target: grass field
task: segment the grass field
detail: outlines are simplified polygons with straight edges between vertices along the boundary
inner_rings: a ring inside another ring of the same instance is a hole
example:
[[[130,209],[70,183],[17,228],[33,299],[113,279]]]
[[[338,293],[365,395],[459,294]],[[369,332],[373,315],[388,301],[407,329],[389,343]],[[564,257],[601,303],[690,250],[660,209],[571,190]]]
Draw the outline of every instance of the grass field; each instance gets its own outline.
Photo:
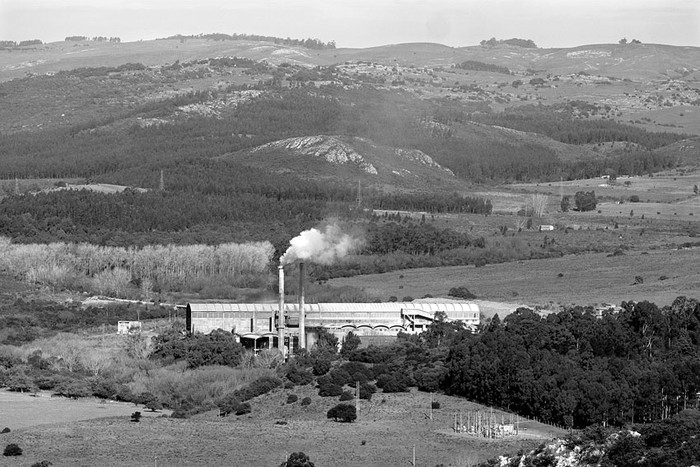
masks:
[[[358,287],[375,296],[384,297],[396,296],[400,299],[405,296],[420,298],[427,294],[437,297],[446,297],[450,288],[464,286],[480,299],[512,304],[512,311],[521,304],[547,306],[559,304],[574,304],[583,305],[609,303],[619,305],[622,301],[637,300],[648,300],[660,305],[670,304],[677,296],[700,297],[700,270],[696,267],[700,256],[700,249],[630,251],[620,256],[610,256],[604,253],[569,255],[565,257],[488,265],[480,268],[467,266],[406,270],[380,274],[334,279],[328,282],[335,286],[351,286]],[[634,285],[636,275],[644,279],[644,283]]]
[[[507,452],[532,449],[544,441],[565,434],[562,430],[530,421],[521,424],[521,436],[495,440],[478,439],[452,432],[454,414],[471,410],[490,410],[459,398],[437,395],[442,408],[433,411],[433,420],[427,417],[431,394],[416,392],[393,394],[375,394],[371,402],[361,401],[359,420],[351,424],[337,423],[327,419],[324,413],[337,403],[337,398],[320,398],[312,387],[299,387],[292,390],[279,390],[252,401],[252,414],[240,417],[218,417],[216,412],[208,412],[186,420],[154,416],[145,411],[141,423],[131,423],[128,414],[135,409],[127,406],[125,413],[97,419],[35,426],[13,430],[0,436],[2,443],[17,443],[24,451],[23,457],[3,458],[4,466],[13,467],[48,459],[55,466],[194,466],[249,465],[276,466],[285,460],[285,456],[298,451],[304,451],[317,466],[369,466],[396,467],[410,465],[414,445],[416,450],[416,465],[424,466],[445,465],[466,467]],[[299,402],[286,404],[286,396],[291,393],[311,397],[313,402],[308,407],[301,407]],[[14,395],[19,403],[22,395]],[[62,401],[48,401],[57,404]]]
[[[71,399],[60,397],[51,397],[50,393],[46,392],[31,395],[27,393],[16,393],[5,391],[0,391],[0,406],[2,410],[0,414],[0,425],[9,427],[13,430],[40,425],[60,423],[67,423],[87,420],[98,418],[123,416],[129,418],[133,412],[139,410],[144,417],[160,416],[164,412],[154,413],[137,407],[133,404],[127,403],[109,402],[93,398],[77,399]]]

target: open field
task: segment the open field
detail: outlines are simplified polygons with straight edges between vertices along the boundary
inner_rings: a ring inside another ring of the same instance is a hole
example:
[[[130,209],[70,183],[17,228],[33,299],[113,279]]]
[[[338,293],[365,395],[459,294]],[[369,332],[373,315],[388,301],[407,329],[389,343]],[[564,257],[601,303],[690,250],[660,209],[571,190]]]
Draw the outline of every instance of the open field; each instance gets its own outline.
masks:
[[[428,294],[438,297],[446,297],[450,288],[465,286],[480,299],[498,302],[513,303],[511,312],[520,304],[547,306],[559,304],[568,305],[572,304],[583,305],[607,303],[616,304],[631,300],[648,300],[660,306],[670,304],[677,296],[700,297],[700,272],[696,266],[700,257],[700,249],[629,251],[619,256],[610,256],[604,253],[569,255],[564,257],[488,265],[484,267],[465,266],[406,270],[380,274],[334,279],[328,282],[335,286],[354,286],[380,297],[396,296],[400,299],[405,296],[418,298]],[[636,275],[645,279],[641,284],[634,284]]]
[[[375,394],[371,402],[362,401],[358,420],[352,424],[337,423],[327,419],[325,413],[337,403],[337,398],[319,398],[312,387],[298,387],[293,390],[279,390],[252,401],[253,412],[247,416],[222,418],[212,411],[187,420],[150,416],[146,411],[140,424],[131,423],[127,414],[110,416],[105,418],[22,428],[0,436],[3,443],[17,443],[24,451],[23,457],[5,458],[5,465],[12,467],[48,459],[55,466],[152,466],[279,465],[291,452],[304,451],[317,466],[377,466],[388,467],[409,465],[414,445],[416,449],[416,465],[432,466],[439,464],[465,467],[507,452],[531,449],[551,438],[564,435],[565,431],[530,421],[521,424],[521,436],[495,440],[478,439],[456,434],[451,429],[455,412],[488,409],[463,399],[439,395],[433,397],[441,403],[441,409],[433,411],[433,420],[427,417],[431,394],[417,392],[394,394]],[[291,393],[312,398],[312,404],[302,408],[299,403],[285,404],[286,396]]]
[[[51,397],[50,393],[44,392],[33,395],[26,393],[16,393],[5,391],[0,391],[0,406],[2,410],[0,414],[0,425],[9,427],[13,430],[41,425],[76,422],[98,418],[113,417],[129,417],[135,411],[141,411],[145,418],[161,416],[163,412],[153,413],[129,403],[106,401],[92,398],[76,399],[70,399],[62,397]]]

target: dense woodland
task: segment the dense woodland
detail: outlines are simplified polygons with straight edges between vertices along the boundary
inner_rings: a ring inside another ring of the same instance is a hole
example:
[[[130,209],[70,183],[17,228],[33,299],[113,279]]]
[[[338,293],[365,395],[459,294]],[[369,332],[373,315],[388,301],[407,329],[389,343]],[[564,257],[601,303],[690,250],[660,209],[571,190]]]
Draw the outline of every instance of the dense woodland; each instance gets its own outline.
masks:
[[[623,303],[620,313],[604,312],[602,318],[597,318],[592,310],[578,307],[543,317],[528,309],[520,309],[501,321],[495,317],[478,336],[463,333],[452,341],[446,363],[447,371],[444,384],[447,391],[565,426],[581,427],[602,423],[620,426],[635,422],[646,422],[667,417],[697,403],[697,393],[700,389],[700,306],[696,300],[679,297],[673,304],[662,309],[649,302]]]

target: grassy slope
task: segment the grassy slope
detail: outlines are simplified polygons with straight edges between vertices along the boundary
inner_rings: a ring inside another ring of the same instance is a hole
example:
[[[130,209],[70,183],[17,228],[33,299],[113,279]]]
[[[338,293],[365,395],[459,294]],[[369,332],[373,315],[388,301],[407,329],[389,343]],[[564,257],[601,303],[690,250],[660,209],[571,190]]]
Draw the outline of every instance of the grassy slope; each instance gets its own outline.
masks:
[[[560,258],[523,261],[491,265],[480,268],[470,266],[450,267],[435,269],[417,269],[331,280],[333,286],[356,286],[378,297],[401,296],[421,297],[427,294],[446,297],[450,288],[465,286],[480,299],[491,301],[512,303],[511,312],[521,304],[546,306],[550,304],[581,305],[608,303],[615,304],[630,300],[649,300],[660,306],[670,304],[677,296],[700,297],[700,274],[695,266],[700,258],[700,251],[696,248],[687,250],[657,250],[643,254],[639,252],[629,252],[622,256],[611,257],[603,253],[567,256]],[[633,285],[636,276],[642,276],[645,283]],[[660,280],[663,275],[669,279]]]
[[[23,428],[1,436],[5,443],[17,443],[25,452],[20,458],[5,458],[5,464],[12,467],[46,459],[55,466],[92,465],[117,466],[125,465],[152,466],[156,457],[159,465],[177,466],[194,465],[204,466],[227,465],[278,465],[292,452],[303,451],[319,466],[370,466],[395,467],[408,465],[415,444],[417,465],[433,465],[440,464],[466,466],[501,454],[534,447],[546,439],[563,435],[562,430],[527,421],[522,426],[527,428],[519,439],[509,438],[500,441],[482,440],[454,434],[451,429],[455,413],[486,408],[455,397],[434,396],[441,404],[441,410],[435,410],[433,420],[427,418],[430,394],[415,392],[403,394],[375,394],[371,402],[362,401],[359,420],[351,424],[336,423],[325,418],[325,413],[337,403],[337,398],[320,398],[312,387],[299,387],[292,390],[279,390],[252,401],[252,413],[248,416],[220,418],[212,411],[187,420],[147,417],[136,425],[125,416]],[[312,397],[313,403],[307,407],[301,407],[300,402],[285,404],[288,393]],[[282,419],[287,425],[276,425]]]

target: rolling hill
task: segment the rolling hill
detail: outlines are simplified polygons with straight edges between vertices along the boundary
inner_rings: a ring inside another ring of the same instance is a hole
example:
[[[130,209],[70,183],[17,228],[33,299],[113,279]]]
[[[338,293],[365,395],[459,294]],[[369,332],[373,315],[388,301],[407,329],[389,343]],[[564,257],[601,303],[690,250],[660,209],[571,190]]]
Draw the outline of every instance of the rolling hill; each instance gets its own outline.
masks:
[[[199,159],[225,160],[264,170],[327,182],[359,180],[387,189],[416,190],[468,190],[470,182],[548,180],[594,174],[608,167],[631,167],[629,151],[654,150],[654,160],[644,166],[653,171],[700,158],[694,145],[680,141],[689,134],[700,134],[700,90],[695,86],[700,68],[700,48],[646,44],[598,44],[565,49],[528,48],[505,44],[456,48],[430,43],[395,44],[365,49],[311,49],[266,41],[183,38],[124,43],[68,41],[0,51],[0,127],[5,177],[99,177],[99,182],[138,185],[142,178],[124,179],[124,169],[142,166],[149,170]],[[623,141],[619,151],[607,151],[601,143]]]

